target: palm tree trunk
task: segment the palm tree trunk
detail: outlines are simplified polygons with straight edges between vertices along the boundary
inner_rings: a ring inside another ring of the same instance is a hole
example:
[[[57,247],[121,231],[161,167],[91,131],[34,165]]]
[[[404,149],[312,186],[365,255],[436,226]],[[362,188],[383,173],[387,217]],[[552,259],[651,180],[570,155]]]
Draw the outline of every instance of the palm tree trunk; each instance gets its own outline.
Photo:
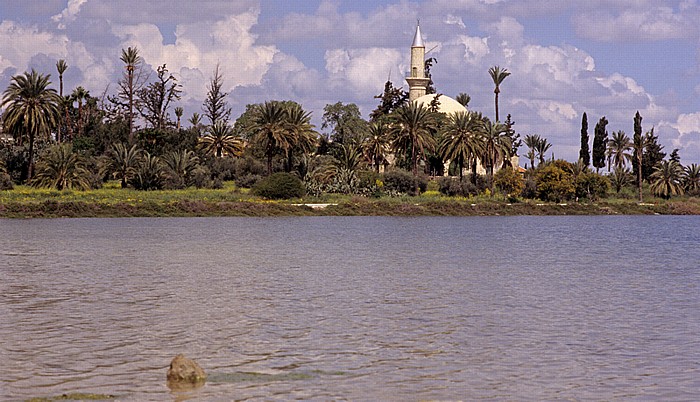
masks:
[[[643,183],[642,172],[642,156],[641,158],[642,153],[640,149],[637,155],[637,162],[638,170],[637,168],[638,176],[638,190],[639,202],[641,203],[643,202],[642,187]]]
[[[496,122],[497,122],[501,121],[499,119],[499,93],[500,91],[498,87],[497,86],[494,92],[495,94],[495,112]]]
[[[129,143],[133,145],[133,69],[128,70],[129,100]]]
[[[27,181],[29,182],[33,176],[34,172],[34,144],[35,136],[33,130],[30,130],[29,135],[29,149],[27,175]]]

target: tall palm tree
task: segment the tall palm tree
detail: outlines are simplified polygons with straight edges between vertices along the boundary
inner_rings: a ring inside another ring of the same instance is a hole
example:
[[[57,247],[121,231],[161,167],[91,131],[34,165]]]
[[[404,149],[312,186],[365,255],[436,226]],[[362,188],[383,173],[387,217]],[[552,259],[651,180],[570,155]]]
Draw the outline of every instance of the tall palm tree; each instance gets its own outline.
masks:
[[[542,139],[538,134],[529,134],[525,136],[524,143],[528,147],[528,151],[527,156],[530,161],[530,166],[533,170],[535,167],[535,161],[537,154],[536,150],[538,146]]]
[[[673,195],[681,195],[685,192],[681,182],[683,174],[683,170],[679,163],[672,161],[663,160],[657,165],[650,177],[652,181],[650,188],[654,195],[659,196],[665,199],[669,199]]]
[[[439,147],[439,152],[443,160],[452,160],[456,162],[459,170],[459,177],[461,182],[463,176],[463,170],[464,166],[475,162],[479,156],[483,154],[485,148],[483,119],[480,113],[472,112],[457,112],[449,115],[445,130],[444,135]]]
[[[71,144],[56,144],[49,151],[40,158],[37,164],[37,172],[31,184],[36,187],[50,187],[59,190],[76,188],[77,189],[85,190],[90,188],[88,177],[89,172],[84,166],[82,161],[77,153],[73,152]]]
[[[68,67],[67,63],[63,59],[59,59],[56,64],[57,71],[59,75],[59,95],[62,100],[63,98],[63,75]],[[61,142],[62,138],[61,133],[61,121],[59,118],[58,122],[57,137],[57,141]],[[66,115],[66,121],[68,121],[67,116],[68,112],[67,105],[63,104],[61,105]]]
[[[32,179],[34,167],[34,143],[37,136],[49,137],[51,130],[56,127],[60,114],[59,110],[60,98],[54,89],[47,87],[51,84],[49,75],[42,75],[33,70],[13,77],[10,84],[3,94],[3,100],[0,106],[5,108],[3,119],[5,125],[10,131],[28,135],[29,143],[29,149],[27,179]]]
[[[392,125],[390,129],[394,151],[398,153],[401,152],[410,152],[411,164],[413,175],[416,176],[419,157],[425,158],[426,151],[434,151],[436,143],[432,133],[436,126],[434,114],[426,107],[422,103],[410,102],[396,109],[391,116]]]
[[[134,116],[133,112],[134,100],[134,72],[137,65],[140,61],[139,50],[135,47],[129,47],[126,49],[122,49],[120,60],[125,63],[125,67],[127,72],[127,85],[129,108],[129,142],[133,144],[133,130]]]
[[[512,144],[511,138],[507,134],[507,127],[503,124],[491,122],[488,118],[483,118],[483,124],[484,128],[483,135],[484,139],[483,160],[488,174],[492,179],[494,172],[494,167],[510,155]]]
[[[546,156],[546,152],[552,147],[552,144],[548,142],[549,141],[545,138],[541,138],[537,145],[535,150],[539,161],[538,167],[539,166],[545,163]]]
[[[633,144],[630,138],[626,135],[624,131],[620,130],[612,133],[612,138],[608,140],[607,144],[608,158],[608,172],[613,164],[615,168],[621,169],[626,165],[626,161],[631,161],[632,157],[631,152],[633,148]]]
[[[693,194],[697,194],[700,190],[700,165],[696,164],[686,165],[684,169],[683,181],[684,187],[686,192]]]
[[[141,158],[142,151],[135,145],[133,145],[129,148],[125,145],[121,143],[114,143],[110,150],[110,157],[109,167],[112,171],[114,177],[121,180],[121,188],[126,188],[130,180],[134,178],[137,174]]]
[[[265,103],[257,106],[254,120],[251,125],[252,134],[251,141],[262,148],[267,159],[267,166],[268,174],[272,174],[272,162],[273,158],[277,153],[282,152],[286,154],[287,150],[293,146],[294,142],[294,134],[287,129],[286,124],[286,119],[287,115],[285,107],[282,103],[273,101],[266,101]]]
[[[78,103],[78,115],[77,130],[76,137],[82,136],[83,120],[83,101],[89,98],[89,93],[86,89],[81,86],[76,87],[71,94],[71,98]]]
[[[175,107],[174,111],[177,118],[177,125],[176,127],[178,131],[181,129],[181,118],[184,112],[184,110],[183,108],[178,106],[179,107]]]
[[[388,134],[389,130],[388,126],[382,122],[374,122],[369,125],[368,132],[368,136],[362,144],[362,148],[365,155],[371,162],[377,172],[379,172],[381,164],[386,160],[386,156],[388,152],[390,142]]]
[[[202,129],[202,117],[199,113],[195,112],[194,112],[190,118],[189,117],[188,121],[191,125],[192,128],[196,130],[198,137],[201,133]]]
[[[208,127],[207,133],[202,137],[200,139],[200,147],[208,154],[214,154],[217,158],[221,158],[224,153],[234,156],[239,156],[243,153],[244,145],[243,140],[234,134],[230,126],[224,120],[219,120],[212,126]]]
[[[291,134],[292,138],[291,146],[286,149],[286,171],[291,172],[293,161],[293,152],[296,150],[304,154],[311,153],[318,141],[318,137],[313,125],[311,123],[311,113],[304,111],[300,104],[293,103],[285,107],[286,116],[285,121],[286,130]]]
[[[502,69],[498,66],[494,66],[489,69],[489,73],[494,83],[495,87],[494,91],[495,97],[495,104],[496,122],[500,122],[499,115],[499,102],[500,86],[505,79],[511,74],[506,68]]]

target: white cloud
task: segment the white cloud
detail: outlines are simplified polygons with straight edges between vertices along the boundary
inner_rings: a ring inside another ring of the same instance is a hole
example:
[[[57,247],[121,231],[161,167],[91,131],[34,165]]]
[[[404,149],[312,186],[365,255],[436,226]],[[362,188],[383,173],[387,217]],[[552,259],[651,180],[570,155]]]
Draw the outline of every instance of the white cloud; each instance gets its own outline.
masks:
[[[402,62],[407,56],[396,49],[376,48],[366,49],[334,49],[326,52],[326,69],[329,74],[331,89],[351,91],[357,96],[370,99],[380,91],[390,73],[393,77],[402,76],[406,66]]]
[[[66,24],[75,21],[77,15],[80,11],[81,7],[88,1],[86,0],[68,0],[67,7],[59,14],[53,16],[52,19],[53,21],[58,23],[58,29],[66,29]]]

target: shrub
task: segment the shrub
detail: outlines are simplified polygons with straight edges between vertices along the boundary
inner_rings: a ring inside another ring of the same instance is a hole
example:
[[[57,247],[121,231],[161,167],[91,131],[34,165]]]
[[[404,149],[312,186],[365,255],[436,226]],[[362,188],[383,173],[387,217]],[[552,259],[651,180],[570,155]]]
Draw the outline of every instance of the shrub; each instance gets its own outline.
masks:
[[[280,172],[271,175],[259,181],[253,188],[253,193],[259,196],[270,199],[285,199],[302,197],[305,192],[305,188],[301,180],[292,174]]]
[[[439,191],[443,194],[450,196],[459,196],[466,197],[478,194],[478,189],[469,179],[465,178],[461,180],[455,177],[442,177],[438,179]]]
[[[576,193],[576,197],[585,198],[594,201],[600,198],[605,198],[610,187],[610,181],[605,177],[599,174],[590,172],[580,173],[575,180]]]
[[[537,170],[536,176],[537,184],[537,194],[540,199],[544,201],[561,202],[572,198],[575,194],[575,189],[573,175],[568,171],[566,171],[554,163],[551,163]]]
[[[426,190],[428,181],[425,177],[419,176],[414,176],[410,173],[404,170],[396,169],[397,170],[392,170],[384,174],[383,182],[385,190],[395,192],[408,194],[413,196],[417,195],[421,192]]]
[[[512,195],[520,195],[525,187],[525,182],[520,173],[511,168],[503,168],[494,174],[494,186],[505,195],[509,196]]]
[[[0,190],[12,190],[13,188],[13,183],[10,175],[6,173],[2,172],[0,172]]]
[[[258,174],[247,174],[235,180],[236,187],[243,188],[253,188],[257,182],[261,180],[262,176]]]

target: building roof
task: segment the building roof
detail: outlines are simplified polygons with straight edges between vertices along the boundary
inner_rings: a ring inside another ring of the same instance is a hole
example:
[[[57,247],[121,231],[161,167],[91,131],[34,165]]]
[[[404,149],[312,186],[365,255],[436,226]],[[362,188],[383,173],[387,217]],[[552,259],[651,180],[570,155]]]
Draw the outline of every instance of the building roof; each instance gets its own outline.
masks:
[[[424,44],[421,33],[419,23],[416,27],[416,31],[414,37],[412,47],[425,47]]]
[[[467,109],[461,104],[454,99],[448,96],[444,95],[440,95],[438,99],[439,105],[439,111],[446,114],[454,113],[459,112],[467,112]],[[439,94],[430,94],[419,97],[415,100],[418,104],[422,103],[425,107],[429,107],[433,99]]]

